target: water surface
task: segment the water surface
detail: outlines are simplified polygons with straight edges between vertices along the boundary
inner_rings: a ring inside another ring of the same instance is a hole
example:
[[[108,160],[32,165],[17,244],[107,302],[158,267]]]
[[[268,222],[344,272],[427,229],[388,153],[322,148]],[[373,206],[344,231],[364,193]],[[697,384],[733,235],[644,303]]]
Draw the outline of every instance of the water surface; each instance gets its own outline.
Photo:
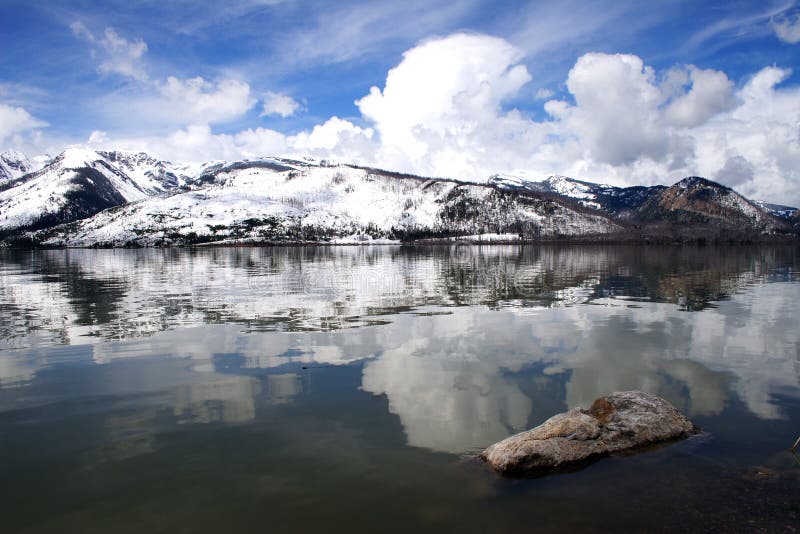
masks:
[[[796,248],[582,247],[487,246],[389,247],[223,248],[192,250],[84,250],[0,251],[0,507],[7,532],[265,531],[457,529],[465,531],[727,529],[792,529],[799,522],[800,461],[787,450],[800,433],[800,256]],[[472,457],[481,448],[610,391],[638,388],[661,395],[688,414],[705,432],[703,436],[634,456],[607,458],[576,472],[529,480],[500,479]]]

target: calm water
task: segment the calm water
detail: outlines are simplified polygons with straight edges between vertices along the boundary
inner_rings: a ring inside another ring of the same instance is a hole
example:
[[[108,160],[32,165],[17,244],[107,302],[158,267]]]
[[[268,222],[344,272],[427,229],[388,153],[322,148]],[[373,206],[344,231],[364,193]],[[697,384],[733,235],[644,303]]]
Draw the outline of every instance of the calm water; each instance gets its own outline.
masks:
[[[458,247],[221,248],[202,250],[132,250],[0,251],[0,509],[3,532],[280,531],[487,531],[793,529],[800,527],[800,461],[788,451],[800,432],[800,251],[792,248]],[[580,471],[527,480],[500,479],[471,457],[481,448],[605,393],[638,388],[665,396],[704,429],[705,435],[645,453],[604,459]]]

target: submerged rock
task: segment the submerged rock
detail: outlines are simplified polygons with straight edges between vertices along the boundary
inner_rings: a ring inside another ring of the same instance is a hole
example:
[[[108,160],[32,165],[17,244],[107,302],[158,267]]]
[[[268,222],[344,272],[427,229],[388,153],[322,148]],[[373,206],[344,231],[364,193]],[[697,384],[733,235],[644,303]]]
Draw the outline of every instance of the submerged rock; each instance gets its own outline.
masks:
[[[553,416],[538,427],[510,437],[487,448],[479,456],[500,474],[533,475],[571,466],[595,457],[664,441],[684,438],[697,432],[697,428],[670,403],[658,396],[640,391],[615,392],[597,399],[589,409],[576,408],[564,413]]]

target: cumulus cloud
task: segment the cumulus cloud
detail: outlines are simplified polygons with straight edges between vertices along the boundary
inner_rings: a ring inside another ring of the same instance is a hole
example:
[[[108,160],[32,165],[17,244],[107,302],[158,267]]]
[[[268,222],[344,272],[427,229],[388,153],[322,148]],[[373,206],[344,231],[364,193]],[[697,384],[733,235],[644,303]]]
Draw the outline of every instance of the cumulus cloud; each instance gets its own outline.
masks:
[[[704,124],[713,117],[734,107],[736,103],[732,82],[720,71],[699,69],[691,65],[673,68],[659,81],[655,71],[635,55],[590,53],[580,57],[568,75],[567,86],[575,101],[574,105],[564,102],[548,102],[545,109],[559,122],[558,129],[565,137],[577,137],[584,152],[582,159],[584,168],[608,165],[614,173],[628,168],[639,174],[644,170],[657,168],[665,181],[682,169],[691,174],[691,162],[695,154],[695,145],[688,130]]]
[[[719,116],[703,126],[692,130],[697,154],[694,166],[700,175],[714,176],[728,164],[729,154],[739,155],[753,165],[753,179],[742,183],[740,178],[726,184],[736,185],[741,192],[753,197],[795,202],[800,200],[796,192],[800,176],[800,88],[796,86],[784,88],[777,87],[792,73],[786,69],[767,67],[758,72],[736,93],[740,103],[730,111]]]
[[[102,36],[97,38],[80,20],[69,25],[76,36],[85,40],[94,45],[93,55],[101,57],[98,69],[102,74],[115,74],[145,82],[148,78],[143,66],[143,57],[147,50],[147,44],[141,39],[128,40],[120,35],[112,28],[106,28]]]
[[[260,116],[277,115],[284,118],[291,116],[300,108],[300,104],[290,96],[278,93],[268,92],[264,95],[263,102],[263,110]]]
[[[790,44],[797,44],[800,40],[800,10],[792,14],[782,14],[772,19],[771,23],[776,35],[780,40]]]
[[[541,88],[536,91],[535,98],[538,100],[545,100],[549,99],[553,97],[555,93],[551,90],[546,88]]]
[[[174,132],[162,140],[148,142],[146,146],[147,150],[164,158],[186,161],[207,161],[211,159],[222,159],[231,160],[241,158],[250,158],[262,156],[266,154],[278,154],[287,152],[286,140],[284,135],[276,131],[262,128],[244,130],[233,135],[225,134],[214,134],[208,124],[194,124]]]
[[[343,161],[361,163],[372,163],[377,146],[374,141],[374,131],[370,128],[361,128],[348,121],[334,116],[322,124],[316,126],[309,132],[303,132],[291,137],[288,141],[293,151],[299,154],[323,158],[334,156]]]
[[[764,68],[738,88],[724,72],[682,64],[659,73],[636,55],[588,53],[578,58],[567,76],[565,97],[544,102],[547,118],[538,121],[509,103],[522,101],[523,89],[533,77],[522,63],[523,54],[506,40],[484,35],[459,33],[422,42],[408,51],[388,73],[383,87],[374,87],[355,103],[362,116],[348,120],[336,117],[293,135],[260,129],[232,134],[215,134],[208,125],[238,117],[256,105],[248,84],[241,82],[209,82],[200,78],[185,80],[171,79],[157,85],[156,105],[142,109],[175,119],[181,129],[153,144],[176,152],[169,158],[231,158],[284,153],[355,162],[426,175],[481,180],[494,173],[524,171],[531,178],[557,173],[617,185],[672,183],[690,174],[717,179],[752,197],[800,203],[797,185],[800,175],[800,87],[781,87],[791,71],[773,67]]]
[[[372,86],[369,94],[356,102],[364,118],[372,122],[380,136],[381,146],[376,159],[407,167],[413,162],[428,162],[427,171],[440,172],[444,169],[435,162],[442,156],[450,157],[454,147],[462,156],[472,160],[480,156],[480,147],[474,143],[488,126],[495,127],[502,117],[501,103],[518,92],[531,78],[525,66],[518,64],[522,56],[520,51],[502,39],[482,35],[456,34],[445,38],[428,41],[406,52],[401,63],[389,71],[383,90]],[[474,150],[463,150],[470,143]]]
[[[566,109],[557,118],[562,119],[583,140],[590,155],[595,161],[616,165],[629,164],[642,157],[661,160],[671,153],[670,135],[659,122],[658,114],[654,112],[662,100],[662,95],[655,83],[655,73],[650,67],[646,67],[639,57],[631,55],[612,55],[591,53],[581,57],[568,75],[567,86],[577,104]]]
[[[32,130],[46,126],[48,124],[36,118],[23,108],[0,104],[0,145],[12,140],[14,136]]]
[[[796,191],[798,172],[800,90],[795,87],[777,89],[789,72],[768,66],[738,90],[724,72],[681,65],[659,74],[636,55],[589,53],[579,57],[565,81],[570,99],[546,101],[545,108],[551,118],[536,122],[521,112],[505,107],[531,78],[517,50],[504,40],[482,35],[458,34],[422,43],[405,53],[399,65],[389,71],[383,88],[373,87],[368,95],[356,102],[365,121],[375,127],[375,164],[431,175],[453,176],[468,179],[521,169],[534,176],[561,173],[591,180],[626,185],[673,182],[687,175],[701,174],[742,188],[747,195],[776,197],[782,191]]]
[[[736,103],[734,96],[734,85],[723,72],[709,69],[705,70],[690,66],[684,71],[686,82],[691,84],[690,91],[683,93],[683,87],[678,97],[670,103],[666,109],[667,121],[673,125],[681,127],[695,127],[704,123],[712,117],[722,112],[732,109]]]
[[[180,122],[200,121],[211,124],[228,121],[241,116],[255,105],[256,99],[252,97],[249,84],[236,80],[224,80],[214,83],[199,77],[184,79],[170,77],[164,82],[156,85],[160,98],[153,99],[149,104],[154,108],[152,112],[171,117]]]

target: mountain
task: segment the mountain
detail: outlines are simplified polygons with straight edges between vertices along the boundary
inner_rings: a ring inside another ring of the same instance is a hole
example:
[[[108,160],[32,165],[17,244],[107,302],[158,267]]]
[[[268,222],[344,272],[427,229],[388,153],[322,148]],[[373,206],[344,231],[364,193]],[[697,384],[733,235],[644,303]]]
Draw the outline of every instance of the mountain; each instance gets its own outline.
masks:
[[[520,191],[521,190],[551,194],[572,199],[587,207],[603,211],[618,217],[626,218],[631,210],[635,210],[650,198],[667,188],[663,186],[647,187],[643,186],[625,187],[625,188],[601,184],[596,184],[558,175],[551,176],[542,181],[531,181],[519,176],[509,175],[495,175],[489,178],[489,182],[505,189]]]
[[[768,212],[777,217],[785,219],[789,219],[798,212],[798,208],[769,203],[762,201],[756,201],[755,203],[763,209]]]
[[[208,243],[391,242],[439,239],[495,241],[579,239],[652,242],[721,241],[747,241],[798,234],[797,216],[775,217],[776,209],[748,200],[729,188],[699,177],[688,177],[671,186],[614,187],[555,175],[540,181],[513,175],[494,175],[484,183],[425,177],[323,161],[270,158],[180,166],[139,153],[113,151],[99,152],[74,148],[64,152],[41,169],[0,183],[0,239],[18,244],[64,246],[158,246]]]
[[[181,165],[156,159],[143,152],[137,153],[118,151],[100,151],[96,153],[108,164],[129,177],[150,195],[158,193],[184,185],[198,174],[204,165],[185,164]]]
[[[740,195],[730,188],[700,177],[688,177],[668,188],[662,189],[650,197],[633,211],[633,219],[640,222],[653,223],[672,223],[684,228],[708,231],[712,229],[717,231],[715,237],[726,232],[762,234],[773,234],[791,230],[788,224],[774,216],[759,206]]]
[[[715,238],[722,238],[726,232],[736,239],[743,238],[745,234],[762,235],[772,235],[791,231],[791,225],[780,219],[788,216],[778,210],[788,208],[749,201],[730,188],[704,178],[688,177],[670,187],[662,186],[637,186],[624,188],[590,183],[562,176],[552,176],[542,181],[530,181],[517,176],[505,175],[494,175],[489,181],[505,189],[519,191],[535,191],[572,199],[584,206],[596,209],[638,226],[644,236],[660,238],[674,237],[682,240],[690,237],[689,231]]]
[[[0,151],[0,184],[6,181],[15,179],[31,171],[33,166],[29,159],[23,154],[14,150]]]
[[[188,180],[188,174],[182,173],[180,167],[171,167],[144,154],[131,154],[119,152],[97,152],[85,149],[71,148],[62,153],[41,169],[0,183],[0,237],[27,230],[35,230],[87,218],[105,209],[140,200],[176,187]]]
[[[475,240],[511,240],[613,234],[624,228],[606,215],[577,206],[569,206],[530,192],[522,194],[509,192],[487,184],[473,184],[450,180],[425,178],[345,165],[334,166],[276,158],[270,158],[210,167],[184,188],[100,213],[92,218],[39,233],[36,238],[49,245],[84,246],[97,244],[118,246],[145,245],[178,245],[215,242],[358,242],[380,240],[399,241],[472,235]]]

